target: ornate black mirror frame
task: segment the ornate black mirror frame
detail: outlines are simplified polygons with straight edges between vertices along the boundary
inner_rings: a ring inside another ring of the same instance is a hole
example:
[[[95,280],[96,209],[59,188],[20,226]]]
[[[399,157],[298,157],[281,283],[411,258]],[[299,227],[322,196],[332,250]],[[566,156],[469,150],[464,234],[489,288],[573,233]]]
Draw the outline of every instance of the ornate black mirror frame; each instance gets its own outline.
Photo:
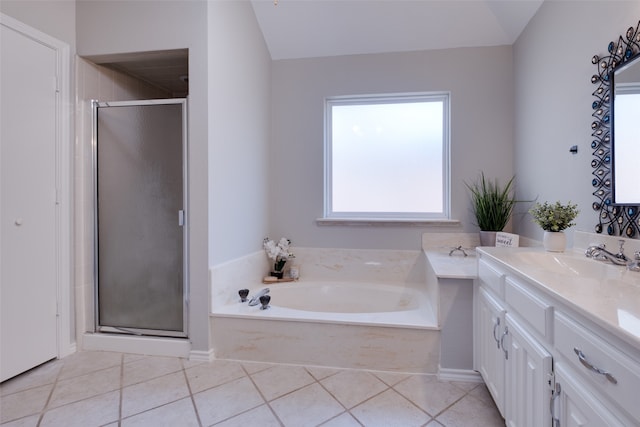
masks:
[[[640,234],[640,205],[614,205],[612,201],[612,151],[611,128],[613,120],[611,106],[613,101],[612,88],[613,73],[615,69],[640,55],[640,20],[635,28],[630,27],[624,36],[620,36],[617,42],[611,41],[608,46],[608,55],[603,57],[593,56],[592,63],[597,66],[598,72],[591,77],[591,82],[599,87],[592,93],[595,98],[592,104],[594,120],[591,125],[593,140],[591,144],[594,158],[591,163],[593,170],[592,186],[596,189],[593,193],[597,200],[592,205],[593,209],[599,212],[599,220],[595,228],[596,233],[601,233],[605,230],[608,235],[618,235],[633,238]]]

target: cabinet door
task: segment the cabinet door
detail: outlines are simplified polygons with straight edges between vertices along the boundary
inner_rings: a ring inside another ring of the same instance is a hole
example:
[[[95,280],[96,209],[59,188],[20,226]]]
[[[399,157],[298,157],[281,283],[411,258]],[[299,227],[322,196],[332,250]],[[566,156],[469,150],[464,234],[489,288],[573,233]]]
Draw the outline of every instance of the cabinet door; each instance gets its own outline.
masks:
[[[552,372],[552,356],[536,339],[531,336],[511,314],[507,313],[505,317],[505,322],[508,333],[502,344],[507,355],[505,379],[506,384],[505,403],[506,414],[505,418],[507,427],[550,427],[552,419],[549,408],[551,396],[551,390],[549,383]]]
[[[561,362],[556,362],[554,368],[557,393],[554,409],[556,421],[556,425],[563,427],[619,427],[636,425],[627,420],[621,420],[615,417],[603,404],[604,400],[596,396],[589,392],[590,388],[581,381],[575,373]]]
[[[505,310],[503,305],[480,286],[478,294],[476,310],[477,316],[477,325],[476,354],[478,358],[476,365],[502,416],[504,417],[504,380],[505,358],[500,343],[504,332]]]

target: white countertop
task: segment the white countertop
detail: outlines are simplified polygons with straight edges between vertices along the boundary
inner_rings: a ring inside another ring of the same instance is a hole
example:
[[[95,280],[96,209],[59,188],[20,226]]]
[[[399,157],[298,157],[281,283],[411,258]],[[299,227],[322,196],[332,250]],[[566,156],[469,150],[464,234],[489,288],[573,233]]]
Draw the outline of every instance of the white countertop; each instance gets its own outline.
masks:
[[[543,291],[559,299],[568,306],[629,343],[640,351],[640,272],[629,271],[623,266],[617,266],[607,262],[593,260],[585,257],[584,253],[571,251],[560,253],[545,252],[542,248],[523,247],[519,248],[489,247],[478,248],[479,257],[486,257],[522,275]]]
[[[449,252],[425,251],[428,260],[435,273],[438,278],[453,279],[475,279],[477,276],[477,260],[474,250],[466,250],[468,254],[466,257],[458,251],[449,256]]]

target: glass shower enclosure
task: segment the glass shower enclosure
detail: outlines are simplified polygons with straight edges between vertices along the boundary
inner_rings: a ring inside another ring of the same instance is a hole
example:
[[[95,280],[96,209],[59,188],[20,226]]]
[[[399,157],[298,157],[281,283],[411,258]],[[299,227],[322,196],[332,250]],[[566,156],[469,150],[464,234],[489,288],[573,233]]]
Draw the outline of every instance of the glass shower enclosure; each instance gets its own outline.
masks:
[[[186,264],[187,233],[185,208],[186,204],[186,174],[187,124],[186,99],[164,99],[156,100],[109,102],[92,101],[94,132],[93,136],[95,272],[95,331],[141,335],[172,337],[187,337],[188,282]]]

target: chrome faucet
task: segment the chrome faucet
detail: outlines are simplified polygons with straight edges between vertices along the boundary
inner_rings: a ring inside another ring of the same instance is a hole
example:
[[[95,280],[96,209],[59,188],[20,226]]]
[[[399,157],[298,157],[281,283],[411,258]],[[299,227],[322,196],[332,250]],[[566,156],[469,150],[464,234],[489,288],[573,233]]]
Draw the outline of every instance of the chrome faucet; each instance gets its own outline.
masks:
[[[250,299],[248,304],[249,306],[253,306],[257,305],[261,303],[261,297],[265,296],[269,294],[270,290],[269,288],[264,288],[257,293]]]
[[[464,257],[467,257],[468,255],[461,245],[451,249],[450,253],[449,251],[449,256],[453,256],[454,253],[458,251],[460,251]]]
[[[631,271],[640,272],[640,251],[636,251],[634,254],[634,259],[630,261],[627,265],[627,269]]]
[[[627,265],[628,259],[624,253],[624,240],[619,240],[620,245],[619,250],[617,254],[607,251],[604,244],[601,244],[597,246],[591,246],[586,249],[585,253],[586,257],[595,259],[596,260],[609,261],[617,265]]]

